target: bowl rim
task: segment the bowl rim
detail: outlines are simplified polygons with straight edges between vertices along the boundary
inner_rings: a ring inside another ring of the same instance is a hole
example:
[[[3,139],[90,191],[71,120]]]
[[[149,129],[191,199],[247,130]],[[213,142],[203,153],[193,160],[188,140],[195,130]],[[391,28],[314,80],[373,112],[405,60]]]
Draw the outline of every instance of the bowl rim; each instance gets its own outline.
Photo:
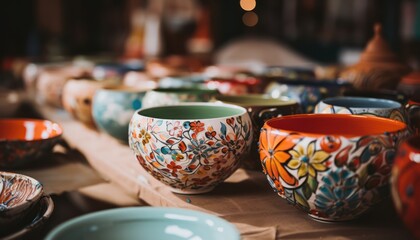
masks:
[[[18,177],[25,180],[29,180],[31,183],[31,187],[35,187],[35,191],[31,194],[32,198],[27,198],[25,199],[26,201],[19,202],[19,203],[10,207],[7,207],[7,204],[3,211],[0,208],[0,213],[3,212],[4,213],[10,211],[14,211],[14,209],[25,208],[29,207],[33,202],[37,202],[42,196],[44,193],[43,184],[36,179],[26,175],[12,172],[0,171],[0,176],[1,178],[5,177],[8,179],[16,177]]]
[[[402,108],[402,104],[397,101],[391,100],[392,99],[376,98],[369,97],[353,96],[337,96],[335,97],[330,97],[320,100],[320,103],[336,107],[343,107],[353,109],[384,109],[382,110],[389,109],[397,109]],[[372,102],[389,104],[390,105],[386,107],[372,106],[363,107],[355,106],[350,106],[343,104],[332,103],[329,101],[336,101],[339,100],[351,101],[350,104],[354,101],[363,100],[369,103],[374,103]]]
[[[184,103],[183,103],[172,105],[155,106],[151,107],[143,108],[140,109],[135,111],[133,115],[133,118],[141,118],[139,117],[152,118],[157,120],[172,121],[209,121],[225,119],[227,118],[243,116],[248,114],[247,111],[244,107],[232,104],[225,103],[211,102],[186,102]],[[206,118],[190,118],[180,119],[162,118],[146,116],[140,114],[140,112],[151,109],[163,108],[182,107],[187,107],[189,106],[203,106],[208,107],[206,106],[212,107],[216,106],[232,108],[237,109],[241,111],[240,113],[222,117]]]
[[[54,239],[61,234],[66,232],[76,225],[90,220],[99,219],[117,215],[121,216],[116,220],[121,220],[130,213],[136,212],[135,216],[131,216],[130,219],[140,220],[143,219],[168,219],[192,221],[196,219],[198,221],[206,219],[210,219],[216,224],[223,226],[227,229],[232,238],[228,239],[236,240],[240,240],[240,234],[237,228],[231,223],[226,220],[214,215],[200,211],[183,208],[167,207],[156,207],[141,206],[137,207],[126,207],[104,210],[86,214],[69,220],[59,225],[48,233],[45,239],[50,240]]]
[[[7,122],[16,122],[20,123],[27,122],[31,122],[42,123],[47,122],[52,125],[53,125],[57,132],[56,135],[45,138],[40,138],[42,137],[32,139],[32,140],[23,139],[9,138],[4,138],[0,137],[0,143],[5,142],[38,142],[53,139],[57,139],[61,137],[63,133],[63,129],[61,125],[56,122],[45,119],[25,118],[3,118],[5,119],[0,119],[0,124],[4,124]]]
[[[273,118],[266,121],[263,128],[269,128],[280,131],[288,133],[292,133],[301,134],[310,137],[318,137],[330,135],[346,137],[347,138],[353,138],[366,136],[371,135],[382,135],[386,133],[392,133],[409,130],[408,129],[405,123],[395,120],[387,118],[373,116],[369,116],[348,114],[316,114],[304,114],[290,115],[279,117]],[[351,133],[352,134],[340,133],[333,134],[325,133],[304,131],[300,131],[287,129],[283,129],[273,126],[273,122],[280,121],[286,119],[307,119],[308,122],[311,118],[332,119],[330,118],[341,119],[368,119],[372,121],[376,121],[377,123],[382,122],[390,124],[391,123],[397,125],[399,125],[397,130],[389,132],[390,131],[373,132],[373,131],[365,134]]]

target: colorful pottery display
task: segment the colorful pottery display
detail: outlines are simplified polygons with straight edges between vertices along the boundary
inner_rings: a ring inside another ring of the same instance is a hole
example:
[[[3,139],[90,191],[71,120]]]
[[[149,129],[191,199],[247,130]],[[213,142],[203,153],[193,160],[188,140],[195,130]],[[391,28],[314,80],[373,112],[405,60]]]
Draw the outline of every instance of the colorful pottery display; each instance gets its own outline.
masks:
[[[356,218],[389,195],[389,183],[393,161],[398,144],[407,137],[409,133],[404,123],[384,118],[342,114],[300,114],[302,115],[285,116],[268,120],[261,131],[259,148],[261,163],[269,183],[279,196],[306,212],[314,219],[328,221],[342,221]]]
[[[207,102],[211,100],[215,96],[219,93],[217,92],[219,91],[206,88],[159,88],[152,90],[148,91],[143,99],[143,108],[169,105],[173,105],[185,102]]]
[[[129,128],[129,144],[142,167],[154,177],[170,187],[173,192],[187,194],[197,194],[211,191],[215,186],[222,182],[234,172],[239,166],[241,159],[247,155],[252,141],[252,124],[246,109],[235,105],[208,103],[182,104],[181,105],[156,107],[139,110],[133,115]]]
[[[333,97],[342,95],[344,91],[352,88],[351,84],[343,82],[339,80],[318,80],[314,79],[310,80],[306,80],[277,78],[267,79],[265,80],[270,82],[264,92],[273,98],[284,98],[286,97],[299,103],[304,113],[312,113],[314,109],[316,104],[322,99],[329,97]]]
[[[27,166],[40,159],[40,157],[49,152],[58,141],[62,134],[62,128],[56,123],[47,120],[27,119],[0,119],[0,167],[7,169]]]
[[[265,122],[269,119],[276,117],[295,114],[299,113],[300,109],[299,105],[295,101],[289,100],[283,100],[271,98],[265,95],[257,94],[251,94],[247,95],[237,96],[220,95],[214,98],[219,102],[237,105],[244,107],[250,115],[253,127],[253,142],[251,146],[251,150],[249,156],[245,158],[242,164],[244,168],[251,170],[261,170],[261,165],[259,159],[258,148],[257,144],[259,140],[260,130]]]
[[[333,98],[327,98],[322,100],[316,105],[314,113],[346,114],[365,115],[381,117],[388,118],[406,123],[409,122],[403,105],[398,102],[390,100],[384,99],[373,98],[359,97],[335,97]]]
[[[135,111],[142,107],[142,100],[146,93],[146,90],[137,90],[132,88],[117,87],[113,88],[105,88],[97,91],[94,96],[92,106],[92,113],[94,121],[98,129],[123,142],[128,142],[128,129],[129,123]]]
[[[222,239],[239,240],[240,236],[239,232],[234,225],[219,217],[209,214],[192,210],[177,208],[153,207],[129,207],[116,209],[99,211],[75,218],[63,223],[54,229],[47,235],[46,240],[54,240],[59,239],[63,240],[78,239],[100,239],[104,240],[125,239],[183,239],[218,240]]]
[[[89,79],[70,79],[65,85],[63,91],[63,99],[62,99],[65,110],[71,114],[74,118],[80,121],[90,128],[95,128],[95,125],[92,114],[92,100],[94,95],[96,91],[100,89],[108,86],[112,86],[111,82],[103,81],[97,81]]]
[[[394,205],[400,217],[403,221],[405,225],[413,234],[416,238],[420,238],[420,230],[419,226],[420,220],[420,208],[419,204],[420,198],[420,136],[413,136],[403,142],[399,148],[395,158],[395,162],[392,168],[391,186]]]
[[[376,24],[374,28],[374,36],[367,45],[358,63],[346,69],[340,74],[340,78],[352,83],[354,87],[358,89],[369,90],[389,89],[394,91],[403,76],[407,74],[411,71],[410,67],[404,63],[400,61],[396,54],[392,52],[386,41],[382,38],[382,28],[380,24]]]
[[[43,187],[38,181],[28,176],[14,173],[4,172],[0,172],[0,234],[6,233],[11,228],[13,228],[25,219],[29,215],[40,199],[43,193]]]

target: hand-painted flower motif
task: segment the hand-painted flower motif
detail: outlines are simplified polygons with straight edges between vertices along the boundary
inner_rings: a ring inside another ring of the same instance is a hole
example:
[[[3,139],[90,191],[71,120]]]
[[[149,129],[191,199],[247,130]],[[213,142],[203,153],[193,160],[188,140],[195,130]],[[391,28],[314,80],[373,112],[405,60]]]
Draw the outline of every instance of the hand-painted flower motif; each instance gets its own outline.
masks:
[[[329,168],[323,164],[330,156],[329,154],[324,151],[320,150],[315,150],[315,145],[316,139],[307,145],[306,151],[302,145],[298,144],[291,150],[288,151],[292,158],[288,163],[287,166],[292,169],[298,169],[298,175],[299,179],[306,177],[309,172],[309,175],[315,178],[317,174],[317,171],[325,171]]]
[[[345,169],[335,169],[337,170],[331,171],[329,175],[325,175],[321,180],[324,184],[319,187],[314,203],[316,207],[321,213],[321,214],[329,217],[330,218],[340,218],[343,216],[350,216],[355,214],[354,210],[357,209],[362,202],[360,200],[360,191],[358,191],[358,179],[355,173]]]
[[[138,137],[142,140],[142,144],[145,145],[148,143],[149,143],[149,141],[151,137],[149,133],[145,131],[147,130],[143,129],[142,129],[138,135]]]
[[[284,181],[287,185],[294,186],[298,185],[298,180],[290,173],[289,173],[285,167],[287,161],[292,157],[288,152],[295,144],[294,140],[300,137],[296,135],[283,136],[279,135],[275,135],[274,137],[270,138],[267,133],[267,130],[263,128],[261,132],[260,139],[260,145],[259,149],[261,162],[262,162],[264,171],[274,180]]]
[[[183,131],[182,126],[179,120],[174,122],[168,122],[167,125],[167,130],[170,136],[174,136],[178,138],[181,137]]]

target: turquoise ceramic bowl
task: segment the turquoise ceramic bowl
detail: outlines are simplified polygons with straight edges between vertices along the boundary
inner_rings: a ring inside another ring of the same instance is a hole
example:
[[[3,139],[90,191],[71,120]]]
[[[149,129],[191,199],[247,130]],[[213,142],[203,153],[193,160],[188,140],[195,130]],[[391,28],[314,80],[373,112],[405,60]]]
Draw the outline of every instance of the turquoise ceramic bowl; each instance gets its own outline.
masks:
[[[95,94],[93,101],[92,113],[94,121],[99,130],[106,133],[115,138],[123,142],[128,142],[128,126],[131,118],[135,111],[142,107],[143,97],[145,96],[147,89],[139,90],[122,87],[117,87],[115,88],[107,88],[98,90]]]
[[[149,207],[130,207],[128,208],[121,208],[96,212],[72,219],[62,224],[57,227],[47,235],[46,240],[53,240],[57,239],[64,240],[76,239],[80,240],[89,239],[113,240],[118,239],[124,240],[151,239],[179,240],[183,239],[218,240],[222,239],[231,240],[240,240],[240,235],[236,228],[230,223],[216,216],[196,211],[177,208]]]

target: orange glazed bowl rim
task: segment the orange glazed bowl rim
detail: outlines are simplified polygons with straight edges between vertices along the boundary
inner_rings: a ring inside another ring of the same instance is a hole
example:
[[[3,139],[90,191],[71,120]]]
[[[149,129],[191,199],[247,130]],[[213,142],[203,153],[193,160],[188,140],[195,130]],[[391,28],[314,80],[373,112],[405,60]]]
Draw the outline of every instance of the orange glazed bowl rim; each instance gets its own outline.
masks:
[[[295,115],[290,115],[273,118],[265,122],[264,127],[268,127],[290,133],[297,133],[315,137],[329,135],[348,137],[349,138],[370,135],[379,135],[387,133],[402,131],[407,129],[407,125],[402,122],[386,118],[371,116],[344,114],[299,114]]]
[[[58,123],[48,120],[44,119],[22,118],[6,118],[4,119],[0,119],[0,142],[7,142],[14,141],[29,142],[42,141],[56,138],[60,137],[63,133],[63,129]],[[48,136],[42,136],[42,134],[36,134],[28,139],[24,134],[17,132],[20,130],[16,127],[24,127],[25,122],[34,123],[34,127],[38,126],[42,126],[43,129],[48,131]],[[49,132],[47,125],[50,126]],[[6,128],[10,131],[5,131]]]

